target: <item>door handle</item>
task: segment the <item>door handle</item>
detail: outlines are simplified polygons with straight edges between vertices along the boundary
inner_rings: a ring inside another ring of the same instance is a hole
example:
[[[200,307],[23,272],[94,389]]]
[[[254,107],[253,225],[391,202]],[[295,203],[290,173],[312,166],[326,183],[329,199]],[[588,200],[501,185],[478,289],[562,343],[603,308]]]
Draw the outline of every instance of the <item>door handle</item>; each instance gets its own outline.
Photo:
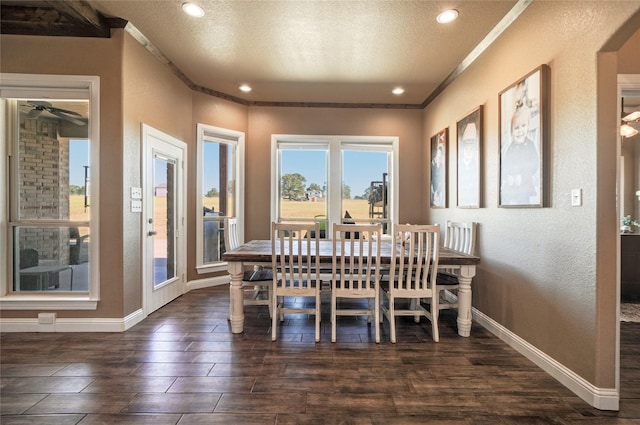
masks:
[[[155,231],[149,231],[148,234],[148,236],[153,236],[157,234],[157,232]]]

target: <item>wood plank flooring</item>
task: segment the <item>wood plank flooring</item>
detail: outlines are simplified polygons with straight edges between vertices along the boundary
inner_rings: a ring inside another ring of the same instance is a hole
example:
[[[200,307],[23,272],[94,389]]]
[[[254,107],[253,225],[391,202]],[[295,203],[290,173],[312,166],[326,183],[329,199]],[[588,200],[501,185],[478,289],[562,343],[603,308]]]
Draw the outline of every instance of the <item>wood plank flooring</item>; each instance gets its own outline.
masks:
[[[315,344],[312,318],[287,318],[276,342],[271,342],[268,309],[264,306],[246,307],[245,334],[231,335],[228,319],[228,286],[194,290],[170,303],[125,333],[5,333],[0,336],[0,421],[3,425],[24,424],[142,424],[165,425],[226,424],[367,424],[435,424],[450,425],[561,424],[565,425],[640,424],[640,323],[622,323],[621,360],[622,404],[619,412],[600,411],[589,406],[554,379],[478,325],[473,326],[470,338],[461,338],[456,334],[455,313],[444,310],[440,322],[440,343],[433,342],[429,323],[423,319],[418,325],[410,318],[399,318],[397,345],[389,343],[388,323],[382,327],[382,344],[373,343],[373,330],[363,319],[339,318],[338,343],[331,344],[328,312],[323,309],[322,342]]]

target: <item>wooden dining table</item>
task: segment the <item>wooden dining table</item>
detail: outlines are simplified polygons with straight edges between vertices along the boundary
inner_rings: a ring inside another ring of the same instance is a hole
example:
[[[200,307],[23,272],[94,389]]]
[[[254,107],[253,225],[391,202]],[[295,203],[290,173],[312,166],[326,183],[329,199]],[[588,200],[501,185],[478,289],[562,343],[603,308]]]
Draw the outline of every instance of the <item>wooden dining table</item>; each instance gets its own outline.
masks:
[[[271,266],[272,257],[272,240],[252,240],[224,253],[221,259],[227,262],[231,278],[230,289],[230,319],[232,333],[242,333],[244,328],[244,312],[242,282],[243,274],[246,266],[251,265]],[[471,304],[472,298],[472,280],[476,273],[476,267],[480,262],[480,257],[467,254],[440,246],[438,267],[452,270],[458,278],[459,284],[458,295],[458,314],[457,323],[459,335],[465,337],[470,335],[472,320]],[[331,265],[333,254],[333,244],[331,240],[321,239],[320,244],[320,263],[327,263],[327,269]],[[380,241],[380,249],[381,253],[380,260],[381,268],[388,268],[391,263],[393,243],[389,241]]]

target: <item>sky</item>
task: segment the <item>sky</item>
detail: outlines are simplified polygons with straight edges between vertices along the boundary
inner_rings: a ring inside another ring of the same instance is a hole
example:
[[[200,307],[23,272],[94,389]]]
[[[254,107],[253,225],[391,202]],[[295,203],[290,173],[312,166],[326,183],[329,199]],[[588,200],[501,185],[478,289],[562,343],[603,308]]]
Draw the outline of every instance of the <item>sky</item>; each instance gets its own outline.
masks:
[[[371,181],[382,181],[382,172],[387,172],[387,152],[348,151],[344,151],[343,156],[344,165],[343,169],[344,183],[351,187],[351,197],[361,196],[370,185]],[[292,150],[283,150],[282,155],[282,174],[299,173],[306,178],[306,188],[312,183],[316,183],[322,188],[326,182],[326,166],[325,159],[326,151]]]
[[[70,139],[69,156],[69,162],[70,166],[69,173],[69,184],[81,187],[85,185],[84,179],[85,175],[84,166],[89,164],[89,142],[87,139],[81,140]]]
[[[387,171],[387,152],[344,151],[344,168],[343,172],[346,184],[350,185],[352,197],[363,195],[365,189],[369,187],[371,181],[382,181],[382,173]],[[325,169],[325,151],[293,150],[284,150],[282,174],[299,173],[305,177],[307,187],[312,183],[316,183],[322,187],[326,184]],[[84,186],[84,165],[89,165],[89,142],[85,140],[72,140],[70,142],[70,185]],[[214,186],[219,189],[218,178],[217,174],[209,174],[205,173],[203,187],[204,194]],[[217,165],[219,154],[218,149],[206,149],[205,156],[209,162]],[[205,143],[205,148],[215,144]]]

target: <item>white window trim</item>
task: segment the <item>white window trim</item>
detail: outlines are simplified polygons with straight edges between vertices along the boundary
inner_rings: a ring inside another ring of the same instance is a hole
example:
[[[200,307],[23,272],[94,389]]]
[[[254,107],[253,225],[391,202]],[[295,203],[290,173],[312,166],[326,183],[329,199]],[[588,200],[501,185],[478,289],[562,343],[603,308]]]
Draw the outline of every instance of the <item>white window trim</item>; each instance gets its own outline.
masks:
[[[203,174],[204,172],[202,163],[203,151],[203,145],[206,138],[214,138],[219,137],[232,144],[236,144],[236,152],[235,177],[235,184],[234,188],[236,192],[234,197],[236,217],[238,220],[238,237],[240,242],[244,241],[244,166],[245,144],[245,133],[204,124],[197,123],[197,156],[196,209],[196,270],[198,274],[202,274],[227,270],[227,263],[222,261],[210,264],[204,264],[203,258],[204,254],[203,247],[203,217],[202,213],[203,209],[202,197],[203,185]]]
[[[273,134],[271,138],[271,209],[270,216],[272,222],[280,220],[278,213],[280,200],[277,195],[279,186],[279,146],[310,148],[315,145],[320,149],[329,149],[327,176],[342,176],[342,164],[341,153],[343,149],[355,150],[359,149],[387,151],[392,152],[392,163],[389,170],[389,179],[392,185],[392,189],[389,197],[390,223],[396,223],[399,216],[399,204],[398,200],[399,186],[399,137],[395,136],[334,136]],[[334,223],[341,223],[341,178],[328,179],[328,180],[327,194],[329,205],[327,229],[331,229]]]
[[[89,107],[90,124],[89,137],[91,144],[90,154],[91,176],[91,202],[90,217],[92,242],[90,246],[91,272],[89,279],[89,293],[75,294],[12,293],[8,289],[13,276],[12,264],[8,264],[9,235],[8,234],[8,182],[5,178],[9,175],[8,164],[8,154],[9,132],[15,130],[9,126],[0,128],[0,155],[3,159],[0,163],[0,258],[4,260],[3,268],[7,271],[0,274],[0,310],[95,310],[100,297],[100,251],[99,195],[100,181],[99,177],[100,137],[100,78],[96,76],[86,76],[0,73],[0,98],[22,97],[45,97],[49,95],[54,98],[82,98],[90,100]],[[0,102],[0,113],[4,117],[6,113],[4,102]]]

